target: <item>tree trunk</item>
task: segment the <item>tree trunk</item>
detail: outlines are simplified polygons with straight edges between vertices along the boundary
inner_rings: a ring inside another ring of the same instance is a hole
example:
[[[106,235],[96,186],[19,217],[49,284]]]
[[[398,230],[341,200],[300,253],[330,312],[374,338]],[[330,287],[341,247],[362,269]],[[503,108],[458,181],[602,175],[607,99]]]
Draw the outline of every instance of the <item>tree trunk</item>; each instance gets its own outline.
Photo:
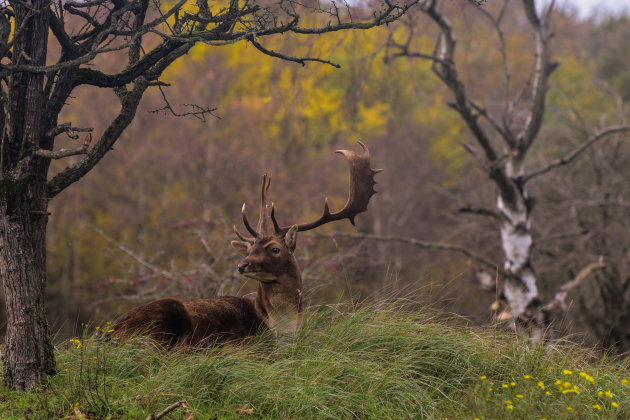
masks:
[[[39,200],[29,200],[30,194],[14,182],[10,187],[14,189],[12,194],[0,205],[0,276],[2,277],[7,311],[7,328],[3,360],[4,376],[7,386],[14,389],[28,389],[36,387],[45,380],[46,376],[55,373],[55,359],[45,312],[44,300],[46,277],[45,235],[47,221],[46,204]],[[6,189],[9,182],[4,178],[3,185]]]
[[[48,198],[46,187],[50,160],[31,153],[41,148],[51,148],[50,140],[44,134],[56,125],[56,120],[46,121],[44,112],[48,99],[44,91],[44,75],[40,73],[15,72],[10,75],[7,103],[10,118],[5,121],[5,142],[2,155],[2,177],[0,181],[0,274],[5,294],[7,317],[7,329],[3,359],[4,379],[8,387],[15,389],[30,389],[45,383],[47,375],[55,374],[55,361],[49,328],[47,323],[44,302],[46,279],[46,234]],[[20,64],[26,62],[35,66],[44,66],[46,62],[49,25],[48,20],[49,14],[43,11],[50,5],[46,0],[34,0],[28,3],[17,2],[12,5],[15,16],[15,26],[23,29],[15,33],[12,62]]]
[[[512,157],[506,164],[506,175],[511,181],[511,188],[503,190],[504,194],[498,193],[497,207],[503,218],[500,229],[502,246],[505,258],[504,269],[507,274],[502,289],[502,293],[508,304],[508,311],[504,319],[521,320],[526,322],[535,321],[534,317],[538,312],[540,305],[535,273],[531,263],[531,252],[533,240],[531,232],[530,213],[530,203],[525,189],[519,185],[519,179],[524,175],[524,161],[518,153],[514,153]],[[542,337],[545,326],[536,327],[535,322],[529,328],[529,335],[533,342],[538,342]],[[509,194],[504,193],[509,190]]]

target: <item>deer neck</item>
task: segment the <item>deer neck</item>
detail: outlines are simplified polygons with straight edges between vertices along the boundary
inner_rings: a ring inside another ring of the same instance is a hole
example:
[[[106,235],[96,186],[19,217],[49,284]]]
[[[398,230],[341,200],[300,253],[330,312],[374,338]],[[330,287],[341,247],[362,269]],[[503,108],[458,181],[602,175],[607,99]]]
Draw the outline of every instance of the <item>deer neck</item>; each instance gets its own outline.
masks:
[[[269,282],[259,282],[258,291],[255,301],[256,312],[262,318],[266,325],[276,333],[294,333],[299,329],[301,322],[301,313],[303,306],[303,286],[300,271],[295,260],[288,271],[279,275],[275,281]]]

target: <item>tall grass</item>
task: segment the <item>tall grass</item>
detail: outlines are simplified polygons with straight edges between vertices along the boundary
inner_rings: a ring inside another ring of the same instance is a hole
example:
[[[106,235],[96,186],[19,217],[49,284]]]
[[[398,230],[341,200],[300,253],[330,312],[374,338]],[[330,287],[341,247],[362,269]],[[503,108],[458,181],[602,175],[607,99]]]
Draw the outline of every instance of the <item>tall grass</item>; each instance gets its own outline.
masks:
[[[52,378],[48,388],[37,392],[19,393],[0,388],[0,411],[5,417],[26,418],[143,418],[181,400],[186,404],[169,412],[169,418],[226,418],[249,417],[274,418],[366,418],[592,418],[627,418],[630,414],[630,393],[628,361],[594,361],[589,354],[569,346],[530,347],[523,339],[493,331],[465,328],[428,314],[413,313],[398,303],[384,307],[368,307],[344,312],[338,306],[309,311],[304,325],[296,338],[277,338],[267,335],[258,336],[253,343],[202,350],[163,351],[140,339],[116,345],[101,340],[94,329],[86,329],[84,336],[60,347],[57,353],[59,374]]]

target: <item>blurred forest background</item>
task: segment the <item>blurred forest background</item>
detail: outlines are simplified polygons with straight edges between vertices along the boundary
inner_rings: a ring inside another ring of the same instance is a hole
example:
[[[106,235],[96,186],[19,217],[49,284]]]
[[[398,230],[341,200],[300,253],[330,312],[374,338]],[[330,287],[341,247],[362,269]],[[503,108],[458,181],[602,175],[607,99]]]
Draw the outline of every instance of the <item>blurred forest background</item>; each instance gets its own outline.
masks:
[[[331,152],[342,147],[358,150],[357,139],[369,145],[374,168],[383,168],[368,212],[357,217],[358,232],[400,236],[450,244],[469,249],[502,266],[503,258],[499,234],[487,218],[461,209],[495,207],[495,188],[462,145],[470,142],[469,130],[448,104],[452,95],[431,72],[429,61],[404,59],[388,60],[387,42],[414,29],[413,44],[420,50],[431,51],[438,31],[424,15],[412,13],[396,24],[365,31],[344,31],[306,39],[282,37],[268,39],[266,48],[320,57],[341,64],[341,70],[319,62],[303,66],[262,55],[247,43],[217,48],[195,47],[189,55],[172,66],[164,80],[173,84],[147,93],[134,122],[101,164],[51,203],[48,231],[48,266],[47,307],[52,330],[63,337],[78,331],[80,323],[109,321],[142,302],[165,296],[198,297],[254,292],[255,284],[239,276],[235,269],[240,256],[229,246],[233,224],[239,224],[241,203],[256,209],[261,174],[268,173],[272,180],[270,195],[282,224],[317,217],[327,195],[333,210],[343,205],[348,187],[346,163]],[[527,189],[536,202],[532,213],[534,242],[532,256],[542,296],[549,299],[559,286],[571,280],[584,266],[603,256],[607,264],[572,291],[567,321],[570,331],[590,344],[614,346],[611,330],[630,329],[630,134],[619,134],[596,143],[574,162],[532,180]],[[460,253],[421,249],[409,244],[329,237],[335,232],[354,232],[349,223],[339,223],[299,237],[297,252],[310,304],[410,296],[425,305],[456,313],[478,323],[492,322],[495,292],[482,292],[475,279],[476,264]],[[580,19],[574,10],[562,7],[554,12],[552,53],[559,67],[552,73],[544,125],[527,164],[540,168],[568,153],[601,126],[627,122],[630,93],[630,20],[627,15]],[[495,31],[475,6],[463,1],[443,2],[458,39],[458,68],[471,96],[491,106],[501,95],[502,60]],[[532,35],[518,2],[511,2],[506,11],[504,32],[510,71],[515,79],[527,77],[535,53]],[[117,109],[119,101],[105,89],[76,93],[65,118],[100,134]],[[163,109],[165,98],[182,115],[192,109],[188,103],[216,109],[212,118],[176,117]],[[482,7],[497,14],[499,2],[488,2]],[[53,162],[51,171],[60,170],[67,162]]]

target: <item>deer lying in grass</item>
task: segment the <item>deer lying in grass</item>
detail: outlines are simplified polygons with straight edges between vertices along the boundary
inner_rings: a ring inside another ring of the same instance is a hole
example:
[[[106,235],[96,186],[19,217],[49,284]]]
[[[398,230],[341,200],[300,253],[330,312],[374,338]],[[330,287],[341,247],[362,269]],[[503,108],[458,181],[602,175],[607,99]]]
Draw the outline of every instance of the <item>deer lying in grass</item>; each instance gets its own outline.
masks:
[[[348,200],[342,210],[331,214],[326,199],[323,214],[316,220],[309,223],[280,227],[275,219],[275,209],[272,203],[270,216],[273,224],[273,234],[268,231],[266,197],[270,182],[265,174],[262,181],[260,217],[256,229],[251,228],[246,216],[246,204],[242,208],[242,217],[244,225],[252,237],[247,237],[239,232],[234,225],[234,231],[241,241],[234,241],[230,244],[245,257],[238,265],[238,272],[259,282],[256,298],[228,296],[200,299],[186,299],[166,298],[153,301],[132,309],[114,326],[113,336],[119,338],[131,335],[143,334],[168,347],[178,344],[189,346],[211,345],[216,342],[239,341],[254,334],[262,328],[269,328],[276,332],[295,332],[300,327],[303,304],[303,286],[299,267],[294,256],[298,232],[310,230],[330,222],[347,218],[354,226],[354,216],[367,210],[368,201],[374,193],[374,175],[380,171],[371,169],[369,152],[366,146],[359,142],[364,149],[364,153],[360,155],[348,150],[337,151],[345,156],[350,166],[350,187]]]

